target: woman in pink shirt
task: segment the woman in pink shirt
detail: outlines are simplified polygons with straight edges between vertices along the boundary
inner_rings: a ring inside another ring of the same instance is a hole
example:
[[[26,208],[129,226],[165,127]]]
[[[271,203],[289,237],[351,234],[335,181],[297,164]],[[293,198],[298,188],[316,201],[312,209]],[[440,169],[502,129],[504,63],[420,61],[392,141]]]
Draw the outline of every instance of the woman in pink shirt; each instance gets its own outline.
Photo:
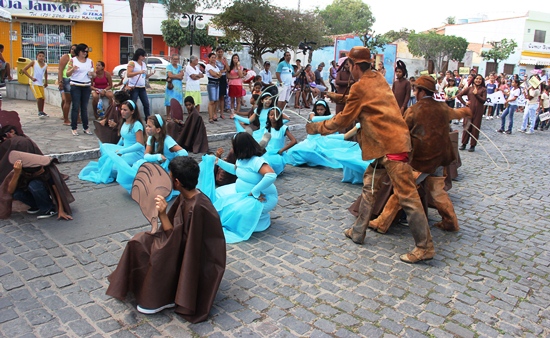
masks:
[[[230,118],[234,118],[235,110],[238,114],[240,112],[241,104],[241,97],[243,97],[243,84],[242,80],[243,76],[243,68],[240,64],[240,60],[238,54],[233,54],[230,64],[229,68],[230,70],[227,76],[229,88],[229,92],[231,112]]]

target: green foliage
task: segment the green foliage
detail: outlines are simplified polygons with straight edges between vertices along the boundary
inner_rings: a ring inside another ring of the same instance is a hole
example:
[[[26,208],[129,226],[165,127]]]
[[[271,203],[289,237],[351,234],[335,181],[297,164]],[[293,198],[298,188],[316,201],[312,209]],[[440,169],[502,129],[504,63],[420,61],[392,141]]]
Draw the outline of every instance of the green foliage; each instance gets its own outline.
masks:
[[[403,28],[399,31],[397,31],[391,30],[383,34],[383,36],[387,41],[392,42],[401,39],[408,41],[410,35],[415,33],[415,31],[413,30],[409,30],[405,28]]]
[[[462,60],[466,52],[469,43],[463,38],[454,36],[441,35],[434,32],[428,32],[430,33],[410,34],[408,47],[410,52],[415,56],[419,57],[423,57],[427,60],[433,60],[437,72],[441,69],[444,60]]]
[[[254,61],[259,65],[263,64],[262,54],[269,52],[273,53],[278,50],[293,49],[304,39],[319,42],[324,32],[322,21],[315,15],[311,13],[301,14],[294,10],[283,9],[272,5],[266,0],[236,0],[231,5],[226,7],[222,13],[215,17],[212,21],[217,27],[224,30],[229,41],[239,41],[250,46],[249,53]]]
[[[371,33],[367,32],[363,35],[360,35],[360,38],[363,43],[365,47],[369,48],[372,53],[377,53],[379,49],[383,51],[384,50],[384,46],[390,42],[385,36],[379,34],[375,34],[375,32]]]
[[[220,0],[200,0],[200,4],[198,0],[162,0],[162,2],[165,6],[167,15],[169,19],[175,19],[179,20],[179,17],[184,13],[190,14],[195,12],[196,8],[200,5],[201,8],[212,8],[220,6],[221,2]]]
[[[182,28],[179,24],[177,20],[169,19],[162,21],[161,26],[161,30],[164,40],[169,46],[179,48],[190,45],[191,41],[191,32],[190,28]],[[201,46],[215,46],[216,41],[214,37],[208,36],[207,29],[195,29],[194,31],[193,44]]]
[[[493,61],[496,65],[498,70],[499,62],[508,58],[514,51],[514,50],[518,45],[513,39],[509,40],[505,38],[500,41],[494,41],[488,42],[493,48],[487,51],[482,51],[481,55],[484,60],[489,60]]]
[[[370,9],[369,5],[360,0],[334,0],[332,4],[329,5],[323,10],[316,11],[326,24],[328,34],[334,35],[351,33],[363,36],[368,32],[374,23],[375,19]]]
[[[448,25],[452,25],[456,24],[456,17],[452,16],[450,16],[445,19],[444,24]]]

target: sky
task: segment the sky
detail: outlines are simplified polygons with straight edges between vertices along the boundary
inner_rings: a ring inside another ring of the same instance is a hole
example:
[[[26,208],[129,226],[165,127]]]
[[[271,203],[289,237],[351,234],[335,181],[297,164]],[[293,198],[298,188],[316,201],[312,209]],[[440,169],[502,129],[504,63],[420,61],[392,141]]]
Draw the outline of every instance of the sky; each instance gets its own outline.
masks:
[[[441,26],[447,17],[453,16],[457,19],[466,18],[480,18],[484,15],[491,19],[524,15],[529,10],[536,10],[550,13],[550,10],[542,10],[542,6],[535,6],[533,2],[524,3],[516,0],[485,1],[481,0],[462,0],[456,3],[445,1],[437,2],[402,0],[393,1],[369,0],[364,0],[370,7],[375,18],[374,31],[381,34],[393,29],[397,31],[403,28],[413,29],[417,32]],[[318,6],[322,9],[331,4],[333,0],[300,0],[300,10],[313,10]],[[286,0],[278,2],[273,0],[272,4],[283,4],[288,8],[297,9],[298,0],[292,1],[292,5],[287,5],[291,1]],[[521,6],[521,11],[513,11]]]

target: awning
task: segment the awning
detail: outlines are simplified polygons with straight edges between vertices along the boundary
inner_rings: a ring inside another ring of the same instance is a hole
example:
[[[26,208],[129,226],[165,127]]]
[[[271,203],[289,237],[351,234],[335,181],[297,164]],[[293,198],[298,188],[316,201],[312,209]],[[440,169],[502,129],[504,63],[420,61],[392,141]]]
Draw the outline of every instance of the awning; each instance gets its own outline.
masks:
[[[520,65],[529,65],[546,66],[550,66],[550,56],[549,58],[529,57],[522,57],[520,60]]]
[[[12,20],[11,13],[1,8],[0,9],[0,21],[10,21]]]

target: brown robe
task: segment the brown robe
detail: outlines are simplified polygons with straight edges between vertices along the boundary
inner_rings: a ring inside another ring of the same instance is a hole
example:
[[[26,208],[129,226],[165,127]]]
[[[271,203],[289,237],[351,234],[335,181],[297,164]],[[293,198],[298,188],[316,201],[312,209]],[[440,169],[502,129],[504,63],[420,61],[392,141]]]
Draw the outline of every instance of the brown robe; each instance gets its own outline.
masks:
[[[42,155],[44,155],[36,144],[36,143],[26,136],[18,136],[8,139],[0,144],[0,182],[4,181],[7,175],[11,172],[13,168],[13,164],[9,163],[9,153],[13,150],[18,150],[18,151]]]
[[[466,95],[468,98],[469,108],[471,111],[471,116],[463,119],[463,130],[461,144],[466,145],[470,139],[470,146],[475,147],[479,138],[479,129],[481,128],[481,124],[485,107],[484,105],[487,99],[487,91],[485,87],[478,87],[477,94],[473,94],[474,86],[469,86],[458,94],[456,96],[463,105],[467,103],[463,100],[462,96]],[[476,129],[472,126],[478,127]]]
[[[59,208],[57,199],[54,197],[55,195],[52,184],[55,185],[59,194],[63,208],[66,214],[72,215],[70,204],[75,200],[65,182],[66,176],[61,174],[56,167],[57,159],[53,159],[50,165],[44,167],[45,171],[44,176],[51,178],[46,183],[51,197],[54,204]],[[13,199],[13,195],[8,193],[8,186],[11,181],[14,174],[13,165],[10,164],[12,169],[10,173],[5,178],[0,185],[0,219],[6,219],[10,217],[12,212]]]
[[[207,135],[203,120],[198,111],[195,108],[188,116],[186,120],[183,124],[176,120],[169,120],[167,123],[167,134],[171,136],[179,145],[189,152],[196,153],[207,153],[209,148]]]
[[[107,109],[105,113],[105,125],[101,125],[99,121],[93,121],[95,130],[94,131],[99,140],[103,143],[108,143],[117,144],[120,138],[119,131],[120,124],[122,123],[122,117],[115,104],[111,104]],[[108,121],[111,119],[118,125],[113,128],[108,126]]]
[[[138,304],[145,308],[155,309],[168,304],[175,303],[177,313],[190,322],[197,323],[207,319],[225,270],[226,258],[226,244],[219,216],[208,197],[201,192],[191,199],[186,199],[180,194],[168,212],[168,216],[174,227],[170,231],[144,232],[136,234],[128,243],[116,269],[109,277],[110,285],[105,293],[122,301],[130,291],[134,294]]]

